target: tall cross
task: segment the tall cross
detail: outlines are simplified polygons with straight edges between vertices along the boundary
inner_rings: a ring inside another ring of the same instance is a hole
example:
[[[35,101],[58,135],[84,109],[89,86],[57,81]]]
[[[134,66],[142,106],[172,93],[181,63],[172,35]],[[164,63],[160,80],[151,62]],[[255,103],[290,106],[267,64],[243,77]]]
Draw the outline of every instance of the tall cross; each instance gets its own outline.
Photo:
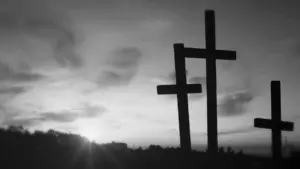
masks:
[[[190,129],[189,120],[188,99],[188,93],[200,93],[202,92],[202,88],[201,84],[187,84],[186,79],[186,74],[185,59],[183,55],[183,45],[179,44],[174,44],[175,69],[176,79],[176,85],[161,85],[157,86],[157,91],[159,95],[162,94],[177,94],[178,110],[179,122],[180,140],[180,144],[182,149],[186,151],[190,151],[191,150]]]
[[[280,81],[272,81],[271,84],[271,120],[267,119],[255,118],[254,121],[254,126],[258,128],[264,128],[271,129],[272,131],[272,150],[273,158],[277,160],[281,160],[282,137],[281,130],[288,131],[293,131],[294,125],[292,122],[289,122],[281,121],[281,96],[280,85]]]
[[[183,51],[185,57],[194,58],[202,58],[206,59],[206,67],[207,89],[207,131],[208,137],[207,141],[208,147],[208,151],[212,153],[218,153],[218,139],[217,132],[218,134],[217,119],[217,90],[216,67],[216,59],[227,60],[236,60],[236,51],[220,50],[216,50],[215,24],[215,18],[214,11],[210,10],[205,10],[205,29],[206,49],[188,48],[184,48]]]

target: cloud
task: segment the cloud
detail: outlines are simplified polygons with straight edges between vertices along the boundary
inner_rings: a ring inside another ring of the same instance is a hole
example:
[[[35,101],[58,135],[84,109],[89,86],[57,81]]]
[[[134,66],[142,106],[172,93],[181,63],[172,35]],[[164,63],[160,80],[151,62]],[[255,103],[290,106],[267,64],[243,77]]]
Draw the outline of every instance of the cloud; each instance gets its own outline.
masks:
[[[91,105],[86,103],[84,104],[83,104],[81,109],[77,109],[74,111],[70,110],[66,111],[54,112],[49,112],[41,113],[37,119],[40,121],[46,121],[65,122],[72,122],[80,118],[93,118],[103,114],[108,111],[107,110],[104,106],[99,106]]]
[[[0,94],[17,94],[21,93],[25,91],[25,87],[7,87],[9,88],[4,88],[0,89]]]
[[[63,122],[72,122],[76,120],[79,116],[79,114],[77,113],[71,112],[65,111],[67,112],[60,112],[56,113],[52,112],[46,112],[41,114],[40,117],[37,118],[37,120],[42,121],[46,121]]]
[[[194,76],[196,77],[192,77],[188,79],[188,81],[191,85],[192,84],[198,83],[199,85],[199,83],[205,85],[206,85],[206,77],[200,76]]]
[[[131,79],[131,78],[125,75],[121,75],[123,74],[116,71],[110,70],[105,70],[103,71],[102,71],[97,81],[97,82],[101,87],[108,86],[112,86],[124,84],[128,83]]]
[[[170,82],[172,84],[176,84],[176,74],[175,70],[173,71],[167,75],[166,80]]]
[[[228,135],[237,134],[241,134],[248,133],[256,131],[256,128],[252,127],[254,126],[251,126],[247,127],[241,128],[230,130],[219,131],[218,134],[220,136]]]
[[[218,131],[218,136],[224,136],[236,134],[242,134],[254,132],[258,131],[255,127],[251,126],[244,126],[246,127],[236,128],[237,129],[224,130]],[[207,133],[206,132],[204,133],[205,132],[201,133],[198,132],[193,134],[196,134],[194,135],[207,136]]]
[[[35,119],[31,119],[25,118],[20,116],[20,113],[14,112],[16,111],[11,111],[11,109],[9,109],[5,106],[4,105],[0,105],[0,126],[13,126],[11,125],[18,126],[29,127],[39,123]]]
[[[2,125],[7,126],[18,126],[29,127],[39,124],[39,123],[40,122],[35,119],[19,119],[11,118],[13,119],[8,119],[4,120],[4,123],[3,121]]]
[[[176,84],[176,74],[175,70],[173,71],[167,75],[168,76],[164,78],[172,84]],[[188,76],[188,70],[186,70],[186,76]]]
[[[223,116],[236,116],[241,115],[247,112],[247,105],[252,101],[254,97],[253,94],[250,93],[246,91],[242,91],[244,92],[240,92],[227,94],[221,99],[220,99],[218,107],[218,115]]]
[[[113,56],[111,60],[109,60],[108,64],[109,64],[116,68],[123,69],[129,69],[134,68],[137,66],[138,66],[140,59],[142,56],[142,51],[136,47],[125,47],[115,50],[112,54]]]
[[[81,108],[79,109],[73,110],[69,110],[54,112],[41,112],[37,114],[35,112],[34,116],[30,117],[25,117],[20,115],[22,114],[18,113],[8,113],[2,112],[4,115],[4,119],[1,124],[9,126],[10,125],[20,125],[24,127],[28,127],[33,126],[39,124],[43,122],[51,122],[66,123],[70,123],[77,120],[78,119],[85,119],[94,118],[102,115],[108,111],[104,106],[96,105],[91,105],[87,103],[83,103]],[[4,107],[0,107],[0,109],[5,109]]]
[[[63,12],[64,11],[59,11],[59,6],[55,6],[51,1],[47,1],[41,0],[42,1],[30,0],[23,1],[15,0],[10,0],[8,1],[0,0],[1,15],[0,20],[0,35],[5,35],[6,39],[1,43],[6,43],[7,40],[11,40],[16,39],[16,34],[25,35],[29,37],[38,38],[49,43],[51,45],[54,54],[51,54],[56,61],[63,67],[69,66],[67,67],[77,68],[83,66],[83,61],[80,56],[77,55],[76,50],[76,46],[78,43],[78,39],[73,30],[65,25],[71,25]]]
[[[36,73],[28,72],[18,72],[9,67],[8,65],[0,61],[0,81],[4,81],[21,82],[27,82],[40,80],[44,78],[45,77],[41,75]]]
[[[55,59],[60,65],[64,67],[69,66],[73,68],[77,68],[82,67],[83,63],[83,59],[76,53],[76,43],[75,34],[70,31],[72,30],[68,30],[64,28],[59,28],[59,29],[55,31],[58,31],[57,34],[61,34],[62,35],[58,37],[57,42],[53,44],[54,49],[55,53],[54,57]]]
[[[78,109],[82,111],[81,116],[81,117],[90,118],[92,118],[103,114],[104,113],[108,112],[107,108],[103,106],[96,105],[92,105],[87,103],[85,103],[82,105],[82,109]]]
[[[128,84],[134,78],[137,73],[141,58],[143,54],[141,50],[136,47],[125,47],[116,50],[112,52],[111,58],[107,61],[107,63],[110,68],[109,70],[103,70],[100,74],[97,80],[97,82],[101,87],[106,86],[111,86]]]
[[[51,112],[44,112],[46,113],[41,113],[41,114],[35,117],[22,117],[19,115],[7,115],[4,119],[2,123],[2,125],[7,126],[16,125],[18,126],[29,127],[37,125],[43,122],[47,122],[49,121],[53,122],[66,123],[75,121],[80,116],[76,113],[72,112],[61,112],[57,113]]]

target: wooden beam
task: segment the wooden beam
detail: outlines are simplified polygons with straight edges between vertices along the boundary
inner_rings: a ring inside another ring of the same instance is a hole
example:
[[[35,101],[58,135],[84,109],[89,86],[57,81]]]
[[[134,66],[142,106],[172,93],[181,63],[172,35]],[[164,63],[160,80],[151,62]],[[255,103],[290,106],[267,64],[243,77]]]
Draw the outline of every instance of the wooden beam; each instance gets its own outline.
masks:
[[[182,86],[174,85],[158,85],[157,88],[157,92],[159,95],[172,94],[177,94],[181,92],[186,93],[200,93],[202,92],[202,88],[201,84],[187,84],[187,85],[180,87]]]
[[[221,50],[209,51],[205,49],[191,48],[184,48],[184,53],[185,57],[192,58],[207,58],[207,56],[212,56],[216,58],[214,59],[223,60],[236,60],[236,52],[234,51],[225,50]]]

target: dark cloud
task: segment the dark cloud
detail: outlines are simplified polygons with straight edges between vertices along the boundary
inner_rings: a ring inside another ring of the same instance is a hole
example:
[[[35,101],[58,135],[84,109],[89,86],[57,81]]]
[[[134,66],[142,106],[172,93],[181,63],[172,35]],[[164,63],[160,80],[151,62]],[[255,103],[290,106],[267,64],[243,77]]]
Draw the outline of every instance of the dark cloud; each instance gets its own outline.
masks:
[[[27,1],[11,0],[8,1],[4,0],[0,0],[0,6],[1,10],[0,15],[0,33],[8,36],[10,35],[14,36],[19,33],[24,34],[30,36],[37,37],[48,42],[52,46],[54,53],[53,58],[62,66],[68,66],[77,68],[83,65],[83,60],[77,55],[76,50],[76,45],[78,44],[78,40],[73,30],[65,25],[69,25],[67,22],[68,18],[59,10],[59,6],[55,6],[49,1],[25,0]]]
[[[114,54],[113,55],[112,59],[109,62],[113,67],[121,69],[129,69],[137,67],[143,54],[141,50],[136,47],[126,47],[115,50],[112,54]]]
[[[45,112],[37,114],[36,115],[35,117],[20,117],[20,113],[6,113],[5,108],[5,107],[0,106],[0,108],[4,114],[4,120],[2,120],[1,124],[5,126],[16,125],[26,127],[34,126],[43,122],[49,122],[68,123],[72,122],[78,119],[83,119],[94,118],[98,116],[100,116],[109,111],[103,106],[95,105],[87,104],[89,103],[84,103],[83,105],[82,103],[82,108],[74,111],[69,110],[57,112]]]
[[[0,94],[19,94],[25,91],[25,87],[9,87],[7,88],[1,88],[0,90]]]
[[[54,59],[60,64],[65,67],[68,66],[76,68],[80,67],[84,64],[82,59],[75,50],[76,50],[76,45],[77,41],[75,38],[75,34],[70,31],[72,30],[68,30],[64,28],[59,28],[59,34],[63,34],[57,40],[57,42],[53,44],[55,51]]]
[[[45,77],[41,75],[36,73],[26,72],[18,72],[12,69],[6,64],[2,62],[0,62],[0,81],[8,81],[19,82],[23,82],[36,81],[41,79]]]
[[[248,126],[250,127],[245,127],[236,129],[230,130],[219,131],[218,134],[218,135],[222,136],[227,135],[237,134],[241,134],[248,133],[256,131],[256,130],[257,129],[252,126]]]
[[[57,113],[51,112],[45,112],[47,113],[43,113],[36,117],[23,118],[19,118],[19,116],[17,115],[12,116],[8,116],[3,120],[2,125],[8,126],[13,125],[28,127],[33,126],[39,124],[43,122],[50,121],[64,123],[72,122],[76,120],[79,116],[77,113],[69,112],[61,112]]]
[[[41,113],[37,119],[40,121],[46,121],[65,122],[72,122],[80,118],[93,118],[100,115],[108,111],[107,110],[104,106],[98,106],[92,105],[85,103],[87,104],[83,104],[81,109],[77,109],[77,111],[67,111],[55,112],[51,112]]]
[[[14,111],[8,111],[11,109],[9,109],[5,106],[4,105],[0,105],[0,125],[3,126],[13,126],[11,125],[18,126],[29,127],[39,123],[34,119],[22,118],[20,117],[20,113],[18,113]]]
[[[112,69],[102,71],[97,80],[97,82],[101,87],[106,86],[123,85],[127,84],[134,78],[137,73],[141,58],[143,54],[141,50],[135,47],[123,47],[125,48],[118,49],[112,52],[112,56],[109,61],[108,59],[107,65]]]
[[[79,114],[78,113],[70,112],[61,112],[57,113],[51,112],[45,112],[47,113],[42,113],[37,119],[40,121],[47,121],[64,122],[72,122],[76,120],[79,116]]]
[[[18,126],[29,127],[39,124],[39,121],[35,119],[23,119],[13,118],[11,119],[6,119],[2,124],[2,125],[7,126]]]
[[[251,93],[247,92],[241,92],[237,93],[234,93],[226,95],[223,99],[220,99],[218,107],[218,114],[221,116],[236,116],[244,114],[247,111],[246,106],[252,101],[254,97]]]
[[[108,86],[113,86],[117,85],[126,84],[131,80],[131,78],[126,76],[127,75],[122,75],[122,74],[116,71],[109,70],[105,70],[103,71],[102,71],[99,77],[97,82],[101,87]]]
[[[227,94],[224,98],[218,99],[219,104],[218,109],[219,115],[224,116],[228,116],[237,115],[245,113],[245,110],[247,105],[253,98],[254,97],[252,93],[248,92],[238,92],[240,93],[235,93]],[[192,76],[194,77],[189,77],[187,78],[188,84],[201,84],[202,86],[202,92],[200,93],[196,93],[188,94],[188,97],[190,101],[197,100],[205,98],[207,93],[206,90],[206,77],[202,76]],[[175,72],[171,72],[165,79],[172,84],[176,84]],[[174,95],[166,95],[167,98],[172,99],[177,99],[176,95],[172,94]]]
[[[192,77],[188,79],[188,82],[191,84],[195,84],[196,83],[197,84],[201,84],[205,86],[206,84],[206,77],[200,76],[194,76],[196,77]]]
[[[173,71],[167,75],[166,80],[172,84],[176,84],[176,74],[175,70]],[[188,76],[188,70],[186,70],[186,76]]]

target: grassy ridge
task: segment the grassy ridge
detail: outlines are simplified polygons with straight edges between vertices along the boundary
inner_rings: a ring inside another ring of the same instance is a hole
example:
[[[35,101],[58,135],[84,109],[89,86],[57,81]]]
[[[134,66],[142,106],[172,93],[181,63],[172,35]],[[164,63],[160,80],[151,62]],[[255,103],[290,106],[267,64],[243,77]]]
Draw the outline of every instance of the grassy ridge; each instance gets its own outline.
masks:
[[[152,145],[145,149],[138,148],[134,149],[128,148],[126,143],[118,143],[114,142],[107,144],[98,144],[89,141],[85,138],[79,135],[50,130],[46,132],[38,131],[31,133],[21,127],[10,127],[7,129],[0,129],[0,168],[18,169],[22,168],[39,169],[79,169],[98,168],[111,169],[109,168],[132,169],[137,168],[142,169],[173,168],[171,169],[182,168],[196,169],[225,168],[249,169],[256,168],[272,168],[280,166],[280,164],[276,164],[268,158],[264,158],[245,155],[241,152],[235,152],[229,148],[225,149],[221,148],[219,154],[212,156],[207,153],[194,151],[189,153],[182,152],[177,148],[162,148],[156,145]],[[296,155],[291,158],[284,161],[284,168],[291,168],[287,165],[297,164],[298,157]]]

